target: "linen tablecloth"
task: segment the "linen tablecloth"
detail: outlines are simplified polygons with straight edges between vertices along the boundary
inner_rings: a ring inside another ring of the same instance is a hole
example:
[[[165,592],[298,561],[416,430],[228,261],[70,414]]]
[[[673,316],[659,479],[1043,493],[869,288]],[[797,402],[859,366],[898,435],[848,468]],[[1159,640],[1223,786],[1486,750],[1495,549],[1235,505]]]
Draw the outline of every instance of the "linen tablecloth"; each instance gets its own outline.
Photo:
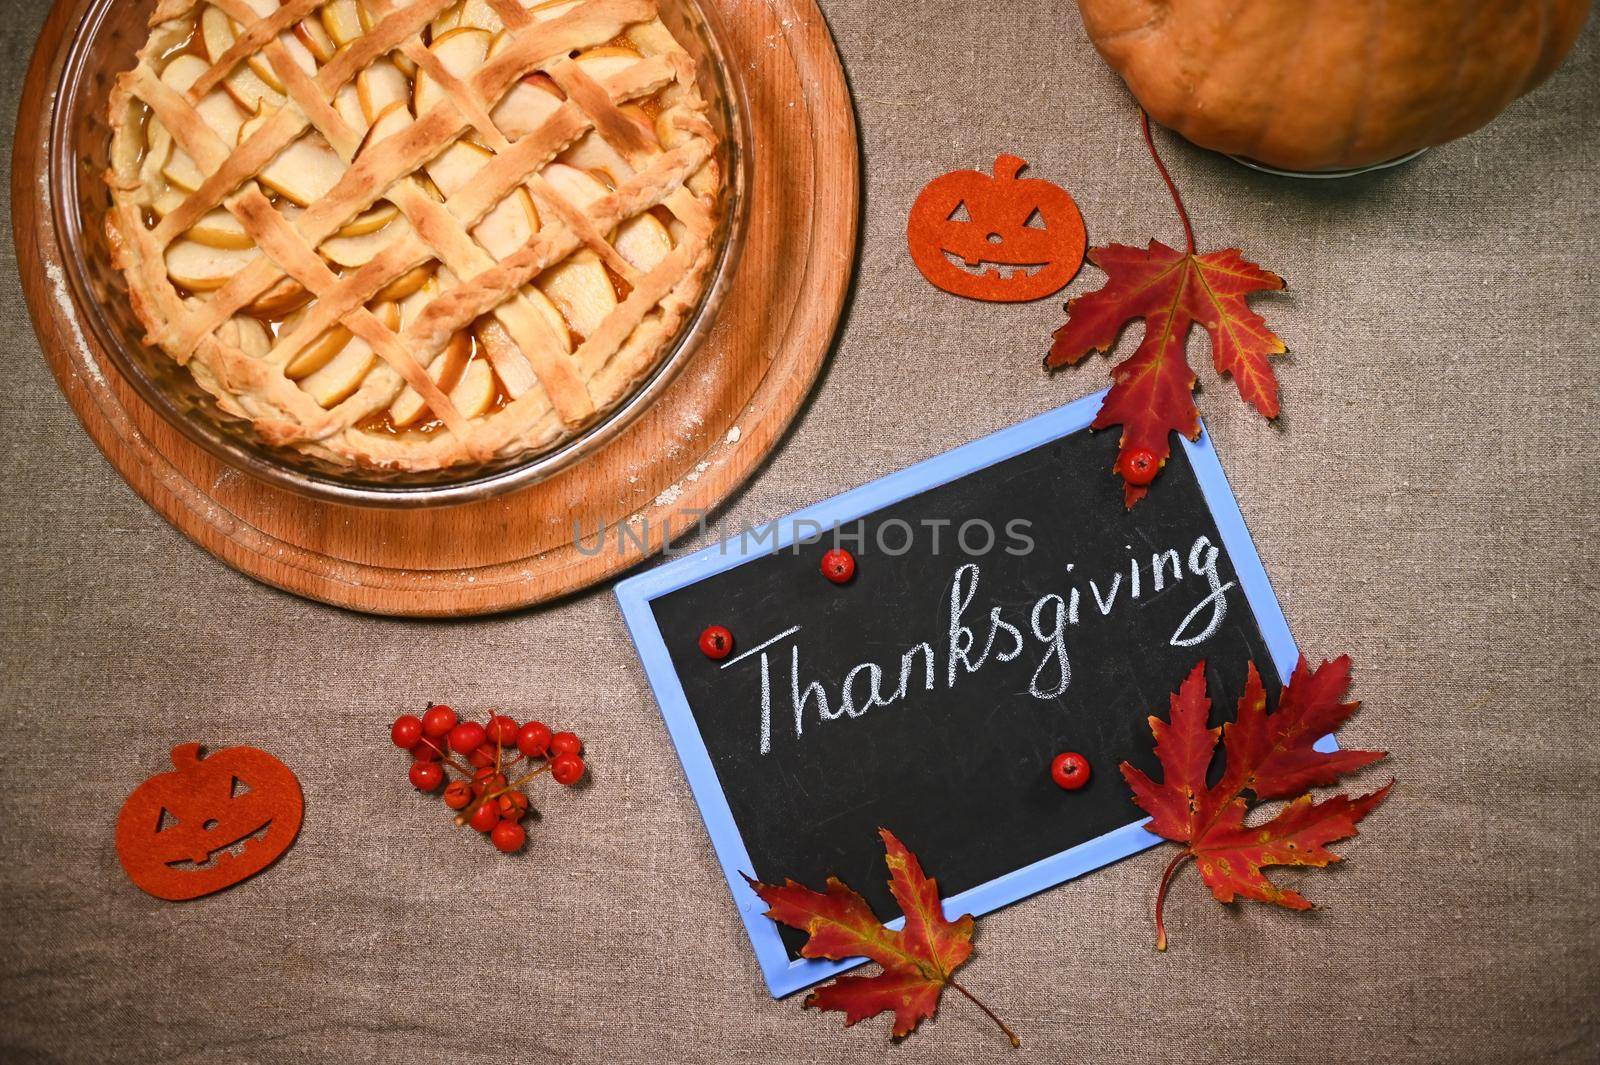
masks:
[[[954,1061],[1335,1062],[1594,1060],[1600,1040],[1600,641],[1600,556],[1594,529],[1600,480],[1600,33],[1592,20],[1563,69],[1483,131],[1389,172],[1330,183],[1271,178],[1157,132],[1206,248],[1236,246],[1289,281],[1288,292],[1255,302],[1287,344],[1281,423],[1269,426],[1215,380],[1197,335],[1202,412],[1298,642],[1313,658],[1352,654],[1363,711],[1341,735],[1348,745],[1389,748],[1399,785],[1332,871],[1281,875],[1321,905],[1309,916],[1248,903],[1221,907],[1186,870],[1168,902],[1169,953],[1153,952],[1150,907],[1164,854],[1148,852],[980,919],[975,958],[961,974],[1025,1039],[1018,1054],[958,995],[909,1043],[890,1051],[885,1018],[853,1028],[768,995],[608,587],[506,618],[450,623],[388,621],[325,608],[242,578],[169,528],[115,474],[75,420],[36,349],[5,231],[0,284],[0,555],[0,910],[0,1058],[9,1061],[685,1062]],[[1104,359],[1049,377],[1038,366],[1064,300],[989,306],[937,294],[917,275],[903,244],[907,209],[930,176],[1014,153],[1077,196],[1093,243],[1182,239],[1171,206],[1140,141],[1132,101],[1084,40],[1074,5],[1053,0],[892,4],[822,0],[855,92],[864,155],[865,203],[857,282],[834,352],[811,401],[770,464],[715,519],[724,528],[777,516],[1103,387]],[[168,905],[133,890],[116,863],[111,828],[125,794],[189,740],[266,746],[298,770],[307,805],[299,844],[270,872],[206,902]],[[528,853],[504,859],[413,795],[386,731],[395,713],[429,699],[547,716],[588,738],[594,781],[582,793],[546,793]],[[45,3],[4,0],[0,84],[15,101]],[[1065,296],[1101,283],[1089,266]]]

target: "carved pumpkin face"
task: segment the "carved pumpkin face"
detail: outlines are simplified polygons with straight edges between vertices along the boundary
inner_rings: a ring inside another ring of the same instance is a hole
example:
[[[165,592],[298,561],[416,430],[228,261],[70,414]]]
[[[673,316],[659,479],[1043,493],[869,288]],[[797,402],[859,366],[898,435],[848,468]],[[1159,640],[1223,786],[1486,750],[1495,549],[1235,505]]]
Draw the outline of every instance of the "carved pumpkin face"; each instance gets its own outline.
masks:
[[[116,847],[126,873],[136,886],[156,897],[175,901],[195,898],[228,887],[266,868],[292,845],[301,824],[303,805],[297,778],[283,763],[265,752],[249,747],[227,748],[202,759],[198,743],[176,747],[170,752],[175,771],[151,777],[134,790],[122,807],[116,828]]]
[[[993,176],[970,170],[955,171],[936,178],[925,187],[913,205],[908,224],[908,243],[914,263],[929,282],[951,294],[988,301],[1019,302],[1042,298],[1061,289],[1077,274],[1087,242],[1081,215],[1070,194],[1050,182],[1016,177],[1027,164],[1015,156],[1003,155],[996,159]]]

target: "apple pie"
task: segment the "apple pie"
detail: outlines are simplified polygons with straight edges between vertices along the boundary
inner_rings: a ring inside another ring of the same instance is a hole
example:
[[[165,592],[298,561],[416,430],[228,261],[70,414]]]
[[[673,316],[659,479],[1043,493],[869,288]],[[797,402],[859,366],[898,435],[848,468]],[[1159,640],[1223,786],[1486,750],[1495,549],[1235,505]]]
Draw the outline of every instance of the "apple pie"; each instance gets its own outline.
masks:
[[[717,143],[691,57],[643,0],[160,0],[135,68],[119,77],[111,97],[110,246],[148,340],[187,368],[226,412],[250,420],[262,439],[346,464],[421,471],[537,453],[574,435],[623,400],[664,357],[702,294],[720,230]]]

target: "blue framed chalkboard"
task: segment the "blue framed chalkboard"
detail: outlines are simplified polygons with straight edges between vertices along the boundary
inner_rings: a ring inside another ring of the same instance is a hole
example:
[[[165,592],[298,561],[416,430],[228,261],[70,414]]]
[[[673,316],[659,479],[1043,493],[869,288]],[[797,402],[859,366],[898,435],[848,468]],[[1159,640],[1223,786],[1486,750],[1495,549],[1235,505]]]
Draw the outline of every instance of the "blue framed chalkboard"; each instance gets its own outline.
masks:
[[[771,880],[789,875],[820,888],[820,870],[839,875],[883,912],[881,849],[869,828],[884,819],[946,888],[946,913],[983,914],[1155,845],[1116,771],[1116,760],[1149,758],[1148,714],[1165,712],[1165,696],[1194,662],[1214,651],[1225,682],[1212,684],[1214,706],[1228,708],[1248,656],[1286,681],[1297,650],[1208,436],[1182,444],[1144,502],[1127,512],[1111,464],[1118,434],[1087,431],[1104,394],[1092,395],[621,582],[615,592],[771,994],[784,996],[861,963],[799,959],[797,937],[771,922],[740,874]],[[966,518],[965,507],[1000,525],[1014,511],[1031,515],[1030,552],[969,556],[967,541],[887,553],[882,533],[891,526]],[[934,640],[917,641],[900,659],[900,691],[881,697],[884,669],[865,661],[841,674],[850,657],[884,661],[898,628],[948,602],[947,686],[936,677]],[[1064,743],[1099,751],[1091,798],[1072,798],[1044,780],[1047,755]],[[857,542],[885,549],[862,558],[854,588],[834,589],[817,574],[816,559],[830,544],[823,530],[855,530]],[[879,776],[895,780],[895,794],[924,788],[935,818],[906,832],[909,809],[879,818],[869,787]],[[1093,568],[1066,559],[1120,566],[1106,590],[1092,577],[1070,594],[1071,631],[1091,649],[1073,663],[1065,638],[1065,579]],[[701,623],[731,624],[736,654],[710,663],[693,648]],[[979,584],[998,597],[982,656],[973,661],[983,626]],[[801,689],[802,639],[812,660],[821,640],[822,680]],[[1024,691],[1023,653],[1031,625],[1040,662]],[[871,679],[866,711],[852,693],[858,675]],[[853,850],[828,853],[831,841],[846,834]],[[962,792],[938,812],[945,784]],[[1041,622],[1041,605],[1054,608],[1055,628]],[[1058,589],[1035,598],[1030,619],[1024,602],[1042,587]],[[1016,651],[989,650],[1014,635]],[[915,683],[927,647],[923,692]],[[821,792],[820,809],[804,806]]]

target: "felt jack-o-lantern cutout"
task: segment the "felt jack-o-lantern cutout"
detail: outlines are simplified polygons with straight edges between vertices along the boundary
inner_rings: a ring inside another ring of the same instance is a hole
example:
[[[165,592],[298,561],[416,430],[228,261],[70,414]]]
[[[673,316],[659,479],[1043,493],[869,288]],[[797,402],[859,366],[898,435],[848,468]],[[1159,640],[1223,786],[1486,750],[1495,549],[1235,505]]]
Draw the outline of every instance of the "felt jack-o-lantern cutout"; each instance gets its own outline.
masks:
[[[1076,203],[1066,191],[1047,181],[1016,176],[1028,164],[1018,157],[1003,154],[996,159],[993,176],[970,170],[955,171],[936,178],[921,191],[910,212],[907,235],[912,259],[926,279],[940,289],[964,297],[995,302],[1022,302],[1046,297],[1068,284],[1080,268],[1087,243],[1084,225]]]
[[[233,885],[265,869],[292,845],[302,821],[302,797],[297,778],[282,762],[263,751],[248,747],[228,748],[202,758],[199,743],[177,746],[170,752],[175,771],[151,777],[136,788],[123,805],[116,828],[116,848],[125,871],[136,886],[156,897],[175,901],[196,898]]]

